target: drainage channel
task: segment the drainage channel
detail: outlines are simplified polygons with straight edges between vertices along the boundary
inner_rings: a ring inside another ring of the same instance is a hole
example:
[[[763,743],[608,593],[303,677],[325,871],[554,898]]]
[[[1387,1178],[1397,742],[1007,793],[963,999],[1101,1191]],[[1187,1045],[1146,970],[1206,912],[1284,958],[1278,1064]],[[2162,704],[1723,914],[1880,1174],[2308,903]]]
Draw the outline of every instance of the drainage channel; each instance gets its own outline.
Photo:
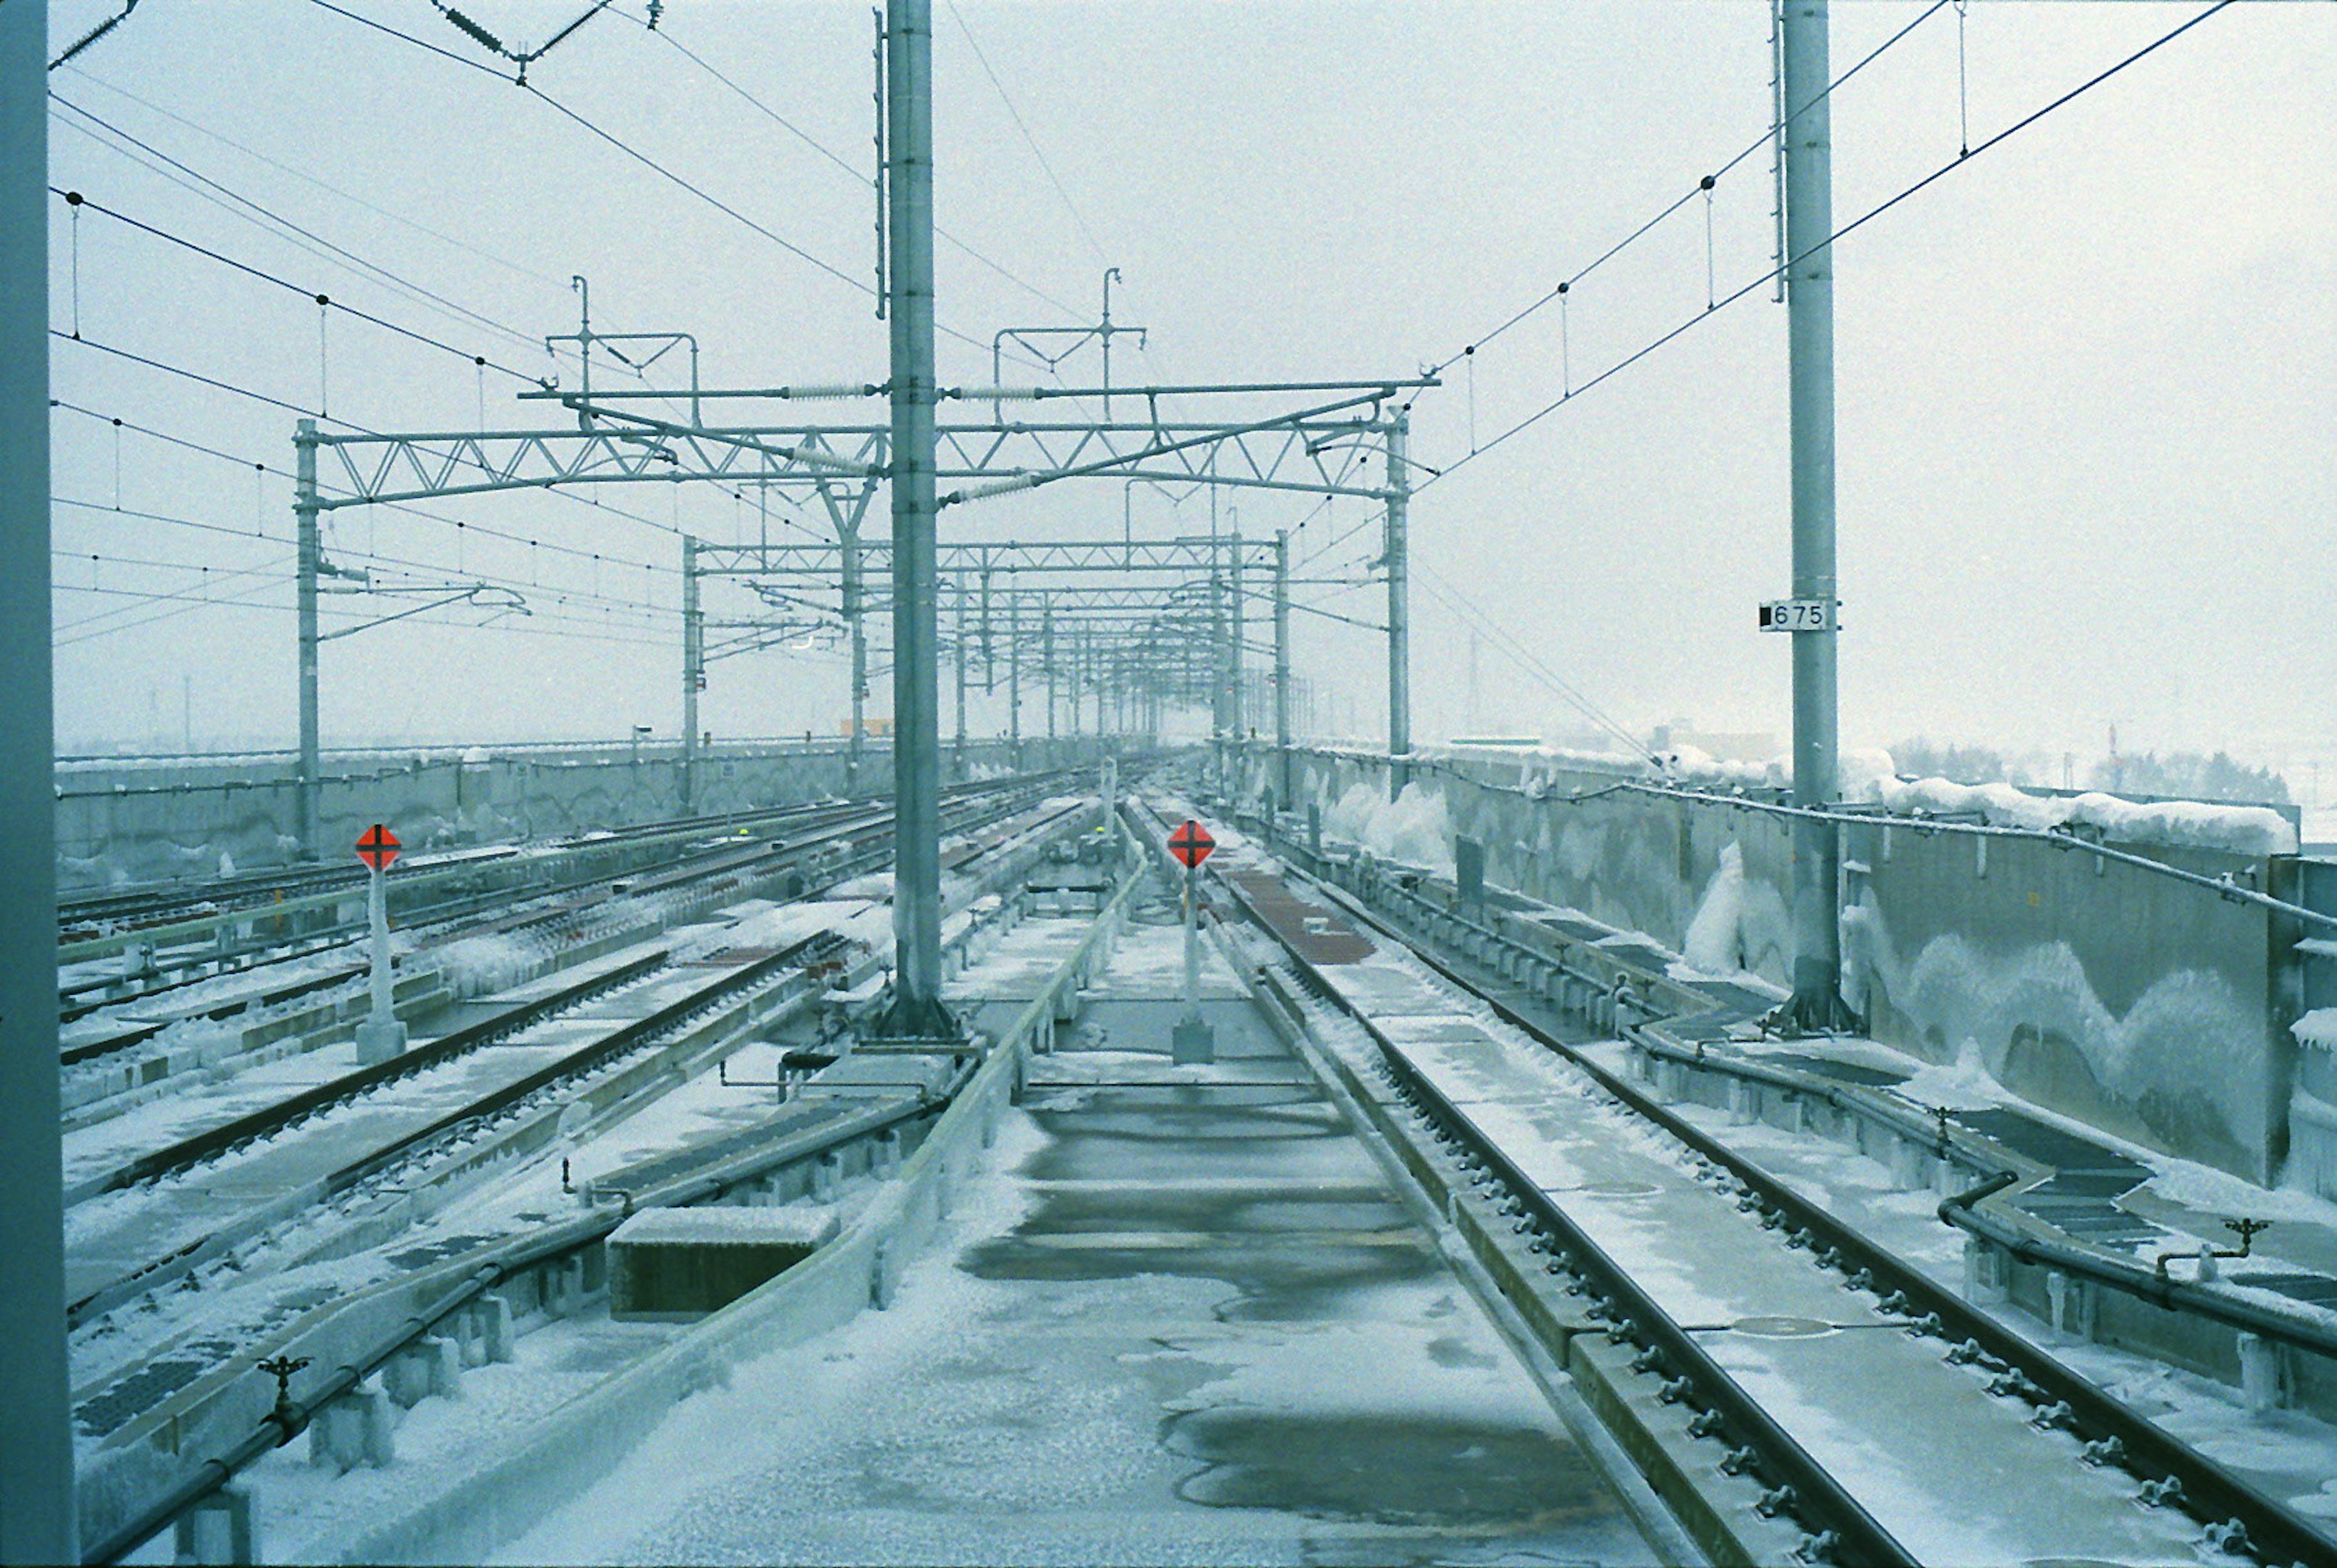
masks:
[[[1460,1280],[1413,1203],[1227,965],[1209,958],[1201,1010],[1216,1032],[1213,1063],[1171,1066],[1182,943],[1168,903],[1139,903],[1109,964],[1089,975],[1049,1051],[1028,1060],[1022,1107],[1002,1116],[984,1173],[953,1191],[945,1230],[901,1278],[886,1308],[733,1372],[730,1385],[673,1411],[631,1460],[507,1551],[512,1561],[1639,1563],[1677,1560],[1642,1537],[1624,1500]],[[1032,919],[957,984],[963,1006],[989,1028],[1032,997],[1082,923]]]

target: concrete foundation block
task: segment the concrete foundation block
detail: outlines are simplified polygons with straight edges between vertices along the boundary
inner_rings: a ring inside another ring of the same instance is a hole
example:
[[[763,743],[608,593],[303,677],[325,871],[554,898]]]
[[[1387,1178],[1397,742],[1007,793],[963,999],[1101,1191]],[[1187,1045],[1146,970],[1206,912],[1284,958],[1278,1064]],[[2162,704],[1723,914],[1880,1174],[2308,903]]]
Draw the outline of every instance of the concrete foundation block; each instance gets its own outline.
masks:
[[[1760,1086],[1744,1078],[1733,1077],[1728,1080],[1728,1106],[1729,1119],[1732,1125],[1747,1125],[1759,1119],[1761,1105]]]
[[[837,1217],[829,1211],[712,1205],[691,1208],[646,1210],[630,1218],[608,1240],[611,1318],[629,1321],[690,1321],[725,1307],[812,1254],[838,1232]]]
[[[2251,1414],[2262,1416],[2279,1408],[2282,1403],[2281,1348],[2276,1342],[2252,1332],[2242,1331],[2236,1336],[2243,1399]]]
[[[2002,1250],[1974,1237],[1966,1237],[1963,1246],[1963,1294],[1968,1302],[1980,1306],[2000,1305],[2008,1299],[2011,1260]]]
[[[2045,1281],[2049,1319],[2055,1329],[2082,1339],[2091,1339],[2095,1330],[2097,1286],[2091,1281],[2055,1271],[2049,1271]]]
[[[173,1561],[177,1564],[232,1565],[255,1564],[259,1559],[252,1498],[247,1487],[230,1483],[195,1505],[179,1518],[175,1524]]]
[[[836,1153],[830,1149],[816,1155],[812,1166],[812,1195],[816,1201],[826,1203],[834,1199],[841,1179],[841,1160]]]
[[[357,1060],[360,1066],[374,1065],[389,1060],[403,1054],[407,1042],[407,1026],[401,1020],[393,1018],[385,1020],[369,1020],[359,1025],[357,1030]]]
[[[511,1362],[514,1359],[516,1336],[510,1300],[504,1295],[494,1294],[482,1298],[473,1308],[478,1340],[485,1364],[504,1364]]]
[[[394,1409],[388,1396],[379,1385],[364,1383],[326,1407],[310,1425],[310,1462],[342,1474],[361,1464],[384,1468],[394,1461]]]
[[[457,1397],[462,1357],[460,1348],[453,1339],[434,1336],[424,1338],[393,1358],[383,1368],[383,1384],[390,1398],[401,1407],[410,1408],[430,1396]]]

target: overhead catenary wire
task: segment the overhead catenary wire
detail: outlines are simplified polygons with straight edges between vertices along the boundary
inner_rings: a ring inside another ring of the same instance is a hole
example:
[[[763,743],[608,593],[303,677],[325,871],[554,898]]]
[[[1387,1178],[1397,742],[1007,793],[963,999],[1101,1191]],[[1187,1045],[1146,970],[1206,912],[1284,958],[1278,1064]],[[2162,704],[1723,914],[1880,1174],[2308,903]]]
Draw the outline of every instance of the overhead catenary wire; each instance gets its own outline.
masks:
[[[50,336],[93,349],[258,403],[306,417],[315,413],[307,407],[238,385],[86,337],[51,327]],[[555,496],[563,501],[676,536],[684,531],[676,526],[553,485],[527,487],[535,492]],[[325,421],[376,439],[389,439],[385,433],[345,419],[334,418]],[[426,447],[416,448],[434,457],[479,467],[477,462]],[[376,506],[394,503],[373,502]]]
[[[648,29],[658,38],[757,112],[864,187],[875,190],[875,180],[772,107],[703,56],[675,37],[670,24]],[[934,228],[935,237],[1039,300],[1076,319],[1081,312],[1024,278],[936,222]],[[617,6],[621,15],[631,15]]]
[[[1812,253],[1828,248],[2000,144],[2148,56],[2239,0],[2215,0],[2207,8],[2034,111],[1864,211],[1801,253],[1787,258],[1701,311],[1691,316],[1511,426],[1416,488],[1423,491],[1488,453],[1592,389],[1644,359],[1737,302],[1765,287]]]
[[[61,118],[57,121],[109,147],[108,136],[138,150],[134,154],[117,145],[113,150],[241,218],[307,248],[322,259],[345,263],[362,277],[401,291],[468,325],[496,333],[532,349],[543,350],[541,336],[483,314],[346,248],[200,171],[59,94],[51,93],[52,102],[89,124]],[[169,166],[167,170],[144,162],[147,157]]]
[[[279,173],[301,181],[375,215],[517,275],[541,283],[567,297],[572,289],[569,280],[542,271],[423,223],[320,179],[310,172],[280,161],[176,112],[81,67],[73,74],[77,81],[124,99],[148,112],[269,168]]]
[[[51,192],[73,208],[92,211],[195,253],[232,269],[312,299],[320,309],[335,310],[473,364],[480,364],[533,387],[546,385],[543,377],[514,368],[330,297],[327,293],[305,286],[113,209],[77,190],[51,186]]]
[[[1111,259],[1059,176],[1050,163],[966,22],[962,8],[952,3],[948,9],[987,79],[997,93],[1015,127],[1098,260],[1109,264]]]
[[[1436,376],[1458,360],[1470,356],[1552,303],[1563,304],[1569,292],[1701,195],[1707,198],[1719,180],[1791,125],[1792,121],[1829,98],[1839,89],[1929,19],[1952,4],[1953,0],[1936,1],[1833,80],[1807,103],[1775,122],[1718,167],[1699,178],[1682,193],[1578,270],[1563,278],[1541,296],[1434,365],[1427,374]]]
[[[308,0],[311,5],[389,36],[523,90],[590,134],[770,242],[865,297],[876,297],[875,286],[798,245],[709,191],[523,78],[508,76],[476,59],[448,50],[326,0]],[[976,337],[937,321],[936,332],[986,353],[990,346]]]
[[[1520,668],[1604,731],[1622,741],[1634,755],[1654,760],[1649,747],[1578,688],[1553,671],[1529,646],[1506,629],[1424,561],[1416,560],[1412,563],[1416,580],[1440,603],[1515,661]]]

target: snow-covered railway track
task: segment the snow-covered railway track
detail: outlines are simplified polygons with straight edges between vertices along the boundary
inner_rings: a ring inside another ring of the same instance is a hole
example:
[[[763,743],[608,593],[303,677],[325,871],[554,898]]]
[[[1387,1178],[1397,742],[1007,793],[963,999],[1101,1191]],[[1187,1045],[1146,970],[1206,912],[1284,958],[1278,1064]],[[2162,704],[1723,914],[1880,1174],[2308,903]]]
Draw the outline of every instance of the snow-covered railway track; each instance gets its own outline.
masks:
[[[1703,1475],[1680,1479],[1692,1492],[1724,1472],[1759,1479],[1744,1495],[1755,1510],[1799,1523],[1802,1552],[1857,1563],[2058,1558],[2108,1562],[2253,1561],[2273,1565],[2328,1560],[2329,1544],[2293,1514],[1653,1100],[1582,1056],[1501,998],[1509,982],[1413,939],[1332,888],[1290,873],[1229,864],[1223,875],[1305,989],[1361,1027],[1356,1088],[1420,1135],[1420,1172],[1501,1233],[1537,1252],[1545,1318],[1638,1413],[1623,1418],[1667,1434],[1641,1455]]]
[[[567,1017],[598,1002],[620,1008],[626,990],[660,985],[667,954],[651,953],[499,1014],[476,1029],[314,1087],[80,1183],[93,1204],[116,1193],[127,1202],[90,1226],[89,1242],[71,1250],[69,1324],[78,1329],[112,1309],[176,1282],[265,1229],[347,1200],[523,1111],[529,1105],[685,1031],[700,1017],[783,985],[827,962],[842,940],[825,932],[686,988],[611,1028]],[[557,1037],[531,1044],[528,1036],[548,1032]]]

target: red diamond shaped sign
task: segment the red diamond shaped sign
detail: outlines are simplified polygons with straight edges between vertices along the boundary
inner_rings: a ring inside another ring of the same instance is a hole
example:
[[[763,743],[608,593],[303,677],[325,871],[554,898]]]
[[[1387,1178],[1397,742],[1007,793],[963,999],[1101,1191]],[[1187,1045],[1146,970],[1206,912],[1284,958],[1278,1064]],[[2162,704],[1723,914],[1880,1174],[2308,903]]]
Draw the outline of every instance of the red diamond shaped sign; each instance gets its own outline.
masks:
[[[401,843],[396,835],[383,824],[376,823],[370,826],[357,841],[356,852],[359,859],[376,872],[384,872],[401,852]]]
[[[1189,870],[1195,870],[1215,850],[1216,842],[1211,834],[1197,821],[1188,820],[1173,832],[1167,842],[1170,852]]]

